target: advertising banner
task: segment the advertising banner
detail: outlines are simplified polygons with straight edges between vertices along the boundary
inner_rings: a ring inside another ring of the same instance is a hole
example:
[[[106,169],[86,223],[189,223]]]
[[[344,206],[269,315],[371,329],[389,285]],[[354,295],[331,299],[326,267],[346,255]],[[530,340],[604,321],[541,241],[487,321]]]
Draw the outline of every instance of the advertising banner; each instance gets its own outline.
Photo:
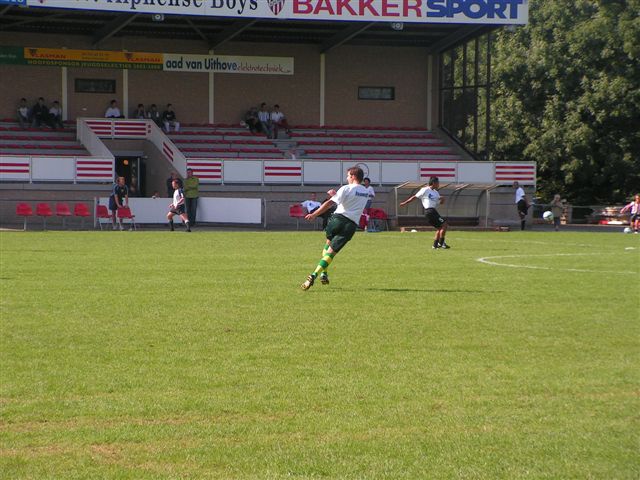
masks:
[[[294,75],[294,57],[223,56],[219,55],[172,54],[114,51],[61,49],[28,47],[0,46],[0,64],[104,68],[125,69],[163,70],[173,72],[205,72],[239,74]]]
[[[168,71],[194,72],[234,73],[245,74],[262,74],[293,75],[293,67],[294,59],[291,57],[273,57],[239,56],[205,55],[177,54],[163,54],[164,60],[163,70]]]
[[[4,47],[0,48],[0,64],[15,64],[45,66],[54,66],[103,68],[161,70],[163,63],[163,54],[153,53],[130,52],[114,51],[61,49],[26,47]]]
[[[190,15],[244,18],[345,21],[436,23],[463,24],[526,24],[528,20],[528,0],[26,0],[29,7],[39,7],[114,11],[122,13],[136,13]]]

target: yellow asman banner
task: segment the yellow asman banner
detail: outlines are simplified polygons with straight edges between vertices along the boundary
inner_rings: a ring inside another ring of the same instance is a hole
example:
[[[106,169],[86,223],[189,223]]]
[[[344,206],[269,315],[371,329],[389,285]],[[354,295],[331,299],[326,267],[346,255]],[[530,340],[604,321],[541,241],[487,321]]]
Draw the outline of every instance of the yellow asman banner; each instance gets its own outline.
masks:
[[[57,49],[49,48],[42,48],[24,47],[24,58],[27,60],[38,60],[58,62],[97,62],[109,64],[150,64],[162,66],[163,62],[163,55],[158,53],[133,52],[90,50]]]

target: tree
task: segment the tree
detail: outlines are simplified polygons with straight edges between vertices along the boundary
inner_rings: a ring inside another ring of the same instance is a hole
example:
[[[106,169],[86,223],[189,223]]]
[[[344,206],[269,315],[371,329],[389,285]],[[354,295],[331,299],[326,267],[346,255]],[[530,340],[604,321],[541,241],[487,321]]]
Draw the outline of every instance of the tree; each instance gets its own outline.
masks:
[[[532,0],[530,4],[530,24],[513,32],[502,30],[496,34],[492,61],[493,99],[492,108],[493,141],[492,161],[520,159],[537,162],[539,193],[544,199],[551,198],[554,193],[561,192],[574,204],[591,204],[623,202],[640,189],[640,0]]]

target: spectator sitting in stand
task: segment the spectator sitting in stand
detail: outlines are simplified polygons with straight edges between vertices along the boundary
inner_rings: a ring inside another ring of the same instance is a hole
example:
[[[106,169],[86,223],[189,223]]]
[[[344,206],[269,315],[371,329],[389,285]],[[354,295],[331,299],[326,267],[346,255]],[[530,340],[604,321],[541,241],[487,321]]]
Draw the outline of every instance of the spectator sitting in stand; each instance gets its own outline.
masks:
[[[162,113],[162,120],[164,127],[165,132],[168,133],[170,132],[170,127],[173,126],[175,132],[178,132],[180,128],[180,124],[177,120],[176,115],[173,109],[172,104],[167,104],[166,110]]]
[[[270,115],[270,118],[273,131],[273,138],[276,139],[278,138],[278,132],[280,128],[284,128],[288,136],[290,133],[290,131],[288,123],[284,113],[280,111],[278,103],[273,106],[273,110]]]
[[[244,119],[244,123],[249,129],[251,133],[258,133],[261,129],[260,122],[258,116],[258,109],[255,107],[251,107],[246,113]]]
[[[115,99],[110,102],[110,106],[107,109],[105,113],[105,118],[124,118],[124,117],[121,112],[117,105],[117,101]]]
[[[45,104],[43,97],[40,97],[37,103],[33,106],[31,110],[32,122],[32,127],[41,127],[43,123],[47,125],[51,126],[49,111]]]
[[[27,101],[25,98],[21,98],[18,106],[16,112],[16,118],[22,129],[29,125],[29,109],[27,105]]]
[[[149,111],[147,112],[146,117],[147,118],[152,120],[159,128],[163,128],[161,115],[157,108],[156,104],[152,104]]]
[[[145,119],[147,118],[143,103],[139,103],[137,107],[132,116],[132,118],[137,119]]]
[[[270,113],[267,109],[267,105],[263,102],[260,106],[260,111],[259,109],[258,115],[260,126],[262,131],[268,138],[272,138],[272,125],[271,120]]]
[[[49,111],[49,117],[51,125],[54,129],[58,127],[64,130],[64,126],[62,118],[62,110],[60,105],[58,101],[54,101]]]

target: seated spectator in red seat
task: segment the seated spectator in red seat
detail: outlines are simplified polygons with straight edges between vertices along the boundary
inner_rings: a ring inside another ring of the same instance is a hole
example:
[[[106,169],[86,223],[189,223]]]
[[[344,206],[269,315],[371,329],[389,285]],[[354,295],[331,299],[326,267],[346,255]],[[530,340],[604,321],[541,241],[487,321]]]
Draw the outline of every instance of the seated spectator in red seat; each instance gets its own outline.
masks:
[[[139,103],[137,107],[132,116],[132,118],[137,119],[146,119],[147,115],[145,111],[143,103]]]
[[[44,98],[40,97],[37,103],[33,106],[31,111],[32,121],[32,127],[40,127],[44,124],[51,126],[49,111],[45,104]]]
[[[105,118],[124,118],[124,117],[121,112],[117,105],[117,101],[115,99],[110,102],[110,106],[107,109],[105,113]]]
[[[173,126],[175,132],[178,132],[180,128],[180,124],[177,119],[175,112],[173,109],[172,104],[167,104],[166,110],[162,113],[162,120],[166,134],[170,132],[170,127]]]
[[[273,128],[273,138],[276,139],[278,138],[278,132],[280,128],[284,128],[288,136],[290,133],[290,131],[288,123],[284,113],[280,109],[278,104],[273,105],[273,110],[270,115],[272,130]]]
[[[21,98],[18,106],[16,112],[16,118],[22,129],[29,125],[29,109],[27,105],[27,101],[25,98]]]
[[[301,202],[301,206],[306,209],[306,213],[312,213],[316,210],[321,206],[321,203],[317,201],[317,197],[315,193],[311,193],[310,195],[310,199],[305,201]]]
[[[158,109],[157,108],[156,104],[152,104],[149,111],[147,113],[146,118],[151,119],[159,128],[163,128],[162,121],[162,117]]]
[[[51,106],[49,110],[49,116],[52,128],[58,128],[64,129],[64,126],[62,118],[62,110],[60,105],[58,101],[54,101]]]

